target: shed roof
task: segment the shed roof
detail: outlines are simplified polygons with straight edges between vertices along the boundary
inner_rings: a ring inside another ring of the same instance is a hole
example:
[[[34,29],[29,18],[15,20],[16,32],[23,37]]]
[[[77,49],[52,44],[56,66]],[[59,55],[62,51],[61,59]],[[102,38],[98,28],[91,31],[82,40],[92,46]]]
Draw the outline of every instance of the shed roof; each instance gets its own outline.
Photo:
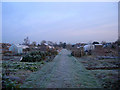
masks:
[[[29,48],[28,46],[24,45],[14,44],[16,47],[24,49]]]

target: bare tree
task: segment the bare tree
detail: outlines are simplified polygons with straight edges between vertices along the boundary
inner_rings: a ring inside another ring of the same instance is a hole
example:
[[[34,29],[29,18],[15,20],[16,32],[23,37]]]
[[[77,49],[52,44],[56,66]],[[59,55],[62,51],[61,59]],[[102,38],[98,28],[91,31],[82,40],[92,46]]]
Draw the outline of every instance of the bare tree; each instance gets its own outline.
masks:
[[[63,43],[61,42],[59,42],[59,46],[62,47],[63,45]]]
[[[30,41],[28,37],[27,36],[24,40],[23,44],[25,45],[29,45],[30,43]]]
[[[36,46],[36,42],[34,40],[31,45]]]
[[[106,41],[102,41],[101,44],[106,44]]]
[[[49,44],[47,45],[53,45],[55,44],[51,41],[46,42]]]
[[[43,40],[41,41],[41,45],[43,45],[47,42],[44,40]]]

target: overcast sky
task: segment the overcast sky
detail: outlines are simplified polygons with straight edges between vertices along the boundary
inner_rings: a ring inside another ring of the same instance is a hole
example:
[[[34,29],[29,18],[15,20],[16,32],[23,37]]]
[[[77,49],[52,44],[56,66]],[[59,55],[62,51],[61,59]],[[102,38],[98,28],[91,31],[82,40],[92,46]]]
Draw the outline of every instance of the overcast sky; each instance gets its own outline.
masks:
[[[24,38],[28,36],[31,41],[35,41],[39,43],[43,40],[57,42],[61,42],[59,41],[70,43],[85,42],[100,41],[98,42],[105,41],[109,41],[107,42],[116,41],[118,37],[118,3],[116,2],[111,2],[107,3],[103,2],[82,2],[76,3],[78,2],[72,3],[74,2],[68,3],[69,2],[63,3],[59,3],[61,2],[56,3],[52,2],[46,3],[37,3],[39,2],[33,3],[26,2],[22,3],[16,3],[10,2],[8,3],[2,3],[2,38],[3,42],[14,43],[22,43]]]

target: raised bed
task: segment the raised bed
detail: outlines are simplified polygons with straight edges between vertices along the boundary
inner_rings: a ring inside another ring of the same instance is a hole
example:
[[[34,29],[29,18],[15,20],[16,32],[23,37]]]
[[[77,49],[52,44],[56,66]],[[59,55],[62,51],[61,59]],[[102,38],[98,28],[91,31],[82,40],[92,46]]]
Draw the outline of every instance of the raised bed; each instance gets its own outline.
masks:
[[[94,70],[98,69],[109,70],[116,69],[120,69],[120,67],[86,67],[87,70]]]

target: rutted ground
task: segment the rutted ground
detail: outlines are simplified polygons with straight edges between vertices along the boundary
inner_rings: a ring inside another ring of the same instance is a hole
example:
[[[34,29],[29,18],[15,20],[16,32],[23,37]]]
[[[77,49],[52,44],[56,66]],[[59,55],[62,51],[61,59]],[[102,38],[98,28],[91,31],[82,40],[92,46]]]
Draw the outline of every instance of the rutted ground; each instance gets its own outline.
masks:
[[[93,75],[93,74],[89,72],[89,71],[84,68],[84,66],[73,57],[71,56],[69,51],[65,49],[63,49],[55,58],[53,61],[48,63],[42,67],[39,71],[35,72],[28,77],[25,82],[22,86],[24,88],[97,88],[101,87],[100,83],[97,80]]]

